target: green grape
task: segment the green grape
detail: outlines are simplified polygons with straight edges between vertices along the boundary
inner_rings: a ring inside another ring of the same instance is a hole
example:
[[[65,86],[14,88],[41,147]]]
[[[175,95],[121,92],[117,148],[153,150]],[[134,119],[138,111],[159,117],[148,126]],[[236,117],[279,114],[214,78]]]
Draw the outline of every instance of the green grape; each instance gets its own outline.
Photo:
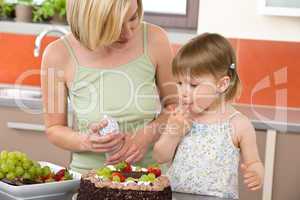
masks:
[[[119,176],[113,176],[112,181],[115,182],[121,182],[121,180]]]
[[[28,168],[29,170],[32,165],[32,161],[28,160],[24,160],[23,163],[23,168],[27,170]]]
[[[8,165],[6,163],[2,163],[1,166],[1,171],[4,173],[8,173],[9,171]]]
[[[13,159],[7,159],[6,161],[6,165],[7,164],[15,166],[17,162],[17,160]]]
[[[20,161],[24,162],[25,160],[29,160],[27,155],[23,153],[21,153],[21,157]]]
[[[23,165],[21,161],[19,161],[16,163],[16,167],[22,167]]]
[[[142,175],[139,179],[139,181],[144,182],[148,182],[149,181],[149,177],[146,175]]]
[[[0,157],[2,160],[6,160],[8,156],[8,151],[2,151],[0,155]]]
[[[37,173],[36,172],[36,167],[33,166],[29,168],[31,169],[28,170],[28,172],[31,176],[32,178],[36,177]]]
[[[12,163],[6,163],[8,170],[8,172],[14,172],[15,170],[15,165]]]
[[[17,151],[15,151],[15,153],[17,160],[21,160],[23,156],[21,152]]]
[[[42,176],[43,175],[43,171],[41,167],[36,167],[36,173],[38,177]]]
[[[131,177],[129,177],[125,180],[126,182],[133,181],[133,182],[136,181],[136,179]]]
[[[116,171],[121,171],[127,166],[126,162],[122,161],[124,162],[121,162],[115,165],[115,168],[118,170]]]
[[[105,167],[103,168],[102,168],[97,171],[97,175],[100,176],[107,177],[105,178],[110,178],[112,174],[112,172],[109,168]]]
[[[156,175],[152,173],[149,173],[148,176],[150,180],[151,181],[155,181],[156,177]]]
[[[37,161],[33,161],[33,165],[38,168],[41,168],[41,166]]]
[[[44,166],[42,169],[42,176],[47,177],[51,172],[51,170],[49,166]]]
[[[22,177],[22,176],[25,172],[23,168],[19,166],[17,168],[16,166],[15,173],[17,177]]]
[[[5,174],[1,172],[0,173],[0,180],[4,178],[5,178]]]
[[[9,180],[13,180],[17,177],[16,176],[13,172],[9,172],[6,176],[7,179]]]
[[[16,152],[9,152],[8,155],[7,159],[16,160],[17,158],[16,154],[14,153]]]
[[[31,175],[27,172],[25,172],[22,177],[23,179],[30,180],[32,179]]]

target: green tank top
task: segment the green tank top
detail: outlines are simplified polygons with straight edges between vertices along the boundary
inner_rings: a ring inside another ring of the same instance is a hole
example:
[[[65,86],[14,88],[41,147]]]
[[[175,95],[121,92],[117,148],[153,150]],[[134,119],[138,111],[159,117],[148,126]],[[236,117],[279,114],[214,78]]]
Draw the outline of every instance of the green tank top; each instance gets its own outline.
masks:
[[[110,69],[102,69],[83,66],[79,64],[75,54],[67,39],[63,38],[64,43],[76,65],[76,69],[73,82],[69,90],[69,95],[77,125],[80,134],[86,134],[88,130],[88,125],[93,122],[98,122],[106,115],[110,116],[117,120],[120,126],[120,130],[126,133],[133,133],[137,130],[142,128],[154,119],[157,114],[159,103],[159,99],[155,82],[155,69],[148,55],[147,48],[147,24],[143,22],[143,30],[144,50],[143,55],[126,64]],[[80,152],[73,152],[70,167],[74,170],[83,173],[88,170],[95,169],[102,167],[106,158],[104,153]],[[143,161],[136,164],[143,166],[153,163],[151,149],[146,155]]]

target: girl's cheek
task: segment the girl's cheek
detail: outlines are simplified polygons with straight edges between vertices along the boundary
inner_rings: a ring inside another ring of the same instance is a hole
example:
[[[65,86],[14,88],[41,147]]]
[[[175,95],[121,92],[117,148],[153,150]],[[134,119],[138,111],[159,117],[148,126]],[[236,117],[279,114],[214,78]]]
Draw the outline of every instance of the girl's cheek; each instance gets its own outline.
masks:
[[[194,97],[194,101],[192,102],[195,102],[196,106],[200,107],[204,109],[208,108],[216,99],[216,94],[212,93],[208,93],[204,94],[205,93],[199,94],[198,92],[198,95]]]
[[[197,107],[201,107],[199,108],[204,109],[208,108],[213,101],[211,98],[206,98],[206,97],[204,98],[197,98],[195,102],[196,102],[195,106]]]

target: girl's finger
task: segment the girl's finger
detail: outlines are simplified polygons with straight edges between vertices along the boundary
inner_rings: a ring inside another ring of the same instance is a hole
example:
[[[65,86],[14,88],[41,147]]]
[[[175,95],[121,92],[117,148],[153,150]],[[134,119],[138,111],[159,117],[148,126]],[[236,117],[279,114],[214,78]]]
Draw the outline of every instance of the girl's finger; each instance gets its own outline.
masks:
[[[245,184],[249,184],[250,183],[258,180],[258,177],[256,176],[252,176],[252,177],[245,179],[244,182]]]
[[[166,107],[167,112],[171,112],[175,111],[176,107],[176,104],[172,104],[167,106]]]
[[[263,187],[260,185],[255,187],[254,187],[249,190],[254,191],[261,189],[259,188]]]
[[[241,164],[240,169],[241,167],[241,169],[244,174],[247,170],[247,166],[245,164]]]
[[[257,175],[255,174],[257,173],[251,172],[247,172],[244,174],[244,178],[249,178]]]
[[[260,185],[260,182],[259,181],[256,181],[252,182],[247,185],[249,189],[250,188],[256,187]]]

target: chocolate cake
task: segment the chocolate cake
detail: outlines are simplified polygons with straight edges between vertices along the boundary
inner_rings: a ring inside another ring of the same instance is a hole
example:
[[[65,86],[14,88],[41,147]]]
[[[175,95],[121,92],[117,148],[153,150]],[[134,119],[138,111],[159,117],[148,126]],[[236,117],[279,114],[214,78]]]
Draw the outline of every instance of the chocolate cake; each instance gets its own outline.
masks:
[[[110,165],[97,170],[93,170],[82,176],[78,195],[77,200],[146,200],[172,200],[172,193],[169,181],[167,177],[162,175],[160,169],[157,167],[140,168],[131,166],[127,163],[123,162],[115,166]]]

